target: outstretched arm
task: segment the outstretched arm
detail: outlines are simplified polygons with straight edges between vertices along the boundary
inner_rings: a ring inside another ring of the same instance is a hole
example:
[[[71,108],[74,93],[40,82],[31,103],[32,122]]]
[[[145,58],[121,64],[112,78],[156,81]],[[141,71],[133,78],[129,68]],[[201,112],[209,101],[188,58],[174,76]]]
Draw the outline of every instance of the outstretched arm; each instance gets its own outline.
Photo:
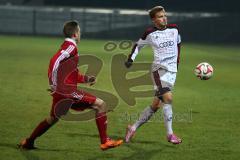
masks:
[[[147,41],[142,39],[141,37],[135,44],[132,49],[131,53],[128,55],[128,58],[126,62],[125,61],[125,65],[127,68],[131,67],[132,64],[136,57],[140,51],[147,43]]]

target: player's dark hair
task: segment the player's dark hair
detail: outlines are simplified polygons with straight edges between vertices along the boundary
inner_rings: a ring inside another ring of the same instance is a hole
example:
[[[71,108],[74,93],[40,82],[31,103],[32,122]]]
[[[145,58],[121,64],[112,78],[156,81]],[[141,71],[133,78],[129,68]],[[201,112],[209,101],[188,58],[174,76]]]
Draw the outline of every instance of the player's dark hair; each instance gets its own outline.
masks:
[[[63,29],[63,33],[66,38],[71,38],[78,30],[79,23],[78,22],[74,20],[75,21],[69,21],[65,22]]]
[[[156,13],[164,10],[164,7],[160,6],[156,6],[154,7],[148,11],[149,13],[149,15],[151,19],[155,17]]]

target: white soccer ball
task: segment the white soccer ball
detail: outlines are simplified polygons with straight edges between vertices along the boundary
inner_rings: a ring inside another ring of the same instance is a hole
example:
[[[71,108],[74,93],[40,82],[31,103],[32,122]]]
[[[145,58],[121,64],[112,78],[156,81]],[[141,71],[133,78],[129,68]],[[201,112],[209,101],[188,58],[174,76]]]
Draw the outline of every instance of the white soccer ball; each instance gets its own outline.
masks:
[[[206,62],[201,62],[203,63],[198,64],[195,69],[194,72],[197,77],[202,80],[207,80],[211,78],[213,74],[213,68],[210,64]]]

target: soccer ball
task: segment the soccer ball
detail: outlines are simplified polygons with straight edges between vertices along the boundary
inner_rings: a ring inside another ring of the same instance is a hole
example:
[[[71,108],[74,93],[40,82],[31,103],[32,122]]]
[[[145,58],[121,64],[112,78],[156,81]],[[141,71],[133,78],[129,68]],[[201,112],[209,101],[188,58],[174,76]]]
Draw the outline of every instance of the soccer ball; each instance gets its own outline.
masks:
[[[211,78],[213,74],[213,68],[210,64],[206,62],[201,62],[203,63],[198,64],[195,69],[194,71],[196,76],[200,79],[203,80],[207,80]]]

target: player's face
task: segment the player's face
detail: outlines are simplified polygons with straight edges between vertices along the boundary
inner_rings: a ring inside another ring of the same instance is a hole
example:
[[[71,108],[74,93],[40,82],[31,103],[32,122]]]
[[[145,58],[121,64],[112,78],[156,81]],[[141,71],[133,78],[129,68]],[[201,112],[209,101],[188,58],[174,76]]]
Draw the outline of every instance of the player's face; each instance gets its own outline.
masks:
[[[75,34],[75,39],[78,44],[80,42],[80,38],[81,34],[80,31],[80,27],[78,25],[78,30]]]
[[[152,20],[156,27],[164,28],[167,24],[167,18],[165,10],[163,10],[161,11],[156,13],[154,18]]]

